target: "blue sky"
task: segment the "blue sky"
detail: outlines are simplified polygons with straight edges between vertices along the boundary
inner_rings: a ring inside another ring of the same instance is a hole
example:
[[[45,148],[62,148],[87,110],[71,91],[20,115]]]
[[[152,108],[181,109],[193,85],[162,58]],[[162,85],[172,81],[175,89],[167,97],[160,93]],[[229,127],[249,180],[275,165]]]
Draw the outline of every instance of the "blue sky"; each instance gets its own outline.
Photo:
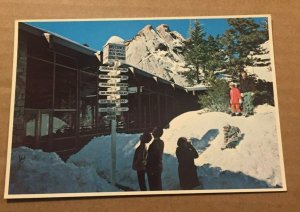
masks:
[[[161,24],[167,24],[170,28],[171,31],[177,31],[181,34],[186,38],[189,36],[188,32],[190,24],[192,20],[190,19],[174,19],[170,20],[128,20],[106,21],[74,21],[46,22],[27,22],[28,24],[53,32],[82,44],[87,43],[92,49],[102,50],[103,46],[110,37],[114,35],[121,37],[125,40],[129,40],[133,38],[143,27],[149,24],[155,28]],[[223,34],[226,29],[228,29],[228,25],[226,19],[200,19],[200,22],[203,26],[206,33],[215,36],[218,34]],[[262,22],[264,18],[255,18],[255,22]]]

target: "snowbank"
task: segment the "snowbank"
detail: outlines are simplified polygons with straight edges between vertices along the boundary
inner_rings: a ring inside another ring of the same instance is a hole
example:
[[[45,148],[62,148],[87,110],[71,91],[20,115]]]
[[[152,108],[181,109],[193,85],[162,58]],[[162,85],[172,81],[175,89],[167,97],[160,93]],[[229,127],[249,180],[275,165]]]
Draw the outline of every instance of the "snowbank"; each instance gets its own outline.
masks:
[[[197,148],[200,154],[199,158],[194,161],[198,167],[198,175],[203,184],[203,189],[228,189],[251,188],[263,188],[274,187],[278,185],[282,185],[280,173],[280,168],[277,136],[275,122],[275,112],[273,107],[265,105],[257,107],[255,116],[246,118],[244,117],[232,117],[225,113],[213,112],[208,113],[203,110],[185,113],[175,118],[170,124],[170,128],[164,131],[163,139],[165,143],[163,162],[164,169],[162,175],[163,189],[168,190],[174,190],[179,189],[178,171],[177,170],[178,163],[175,154],[178,138],[184,136],[191,139]],[[90,167],[94,167],[101,176],[109,179],[111,162],[110,157],[110,136],[101,136],[94,139],[78,153],[69,158],[68,163],[73,163],[78,166]],[[138,144],[140,134],[131,135],[123,134],[117,134],[117,183],[131,188],[135,190],[139,190],[136,174],[131,167],[134,151]],[[235,149],[226,149],[221,152],[221,147],[223,139],[222,127],[227,123],[239,127],[244,134],[244,138]]]
[[[267,182],[270,186],[282,185],[278,147],[278,141],[276,128],[275,111],[274,107],[266,105],[256,107],[255,115],[247,118],[243,117],[232,117],[227,114],[218,112],[204,113],[200,111],[195,111],[186,113],[174,119],[170,124],[170,129],[165,131],[163,138],[165,142],[165,153],[174,154],[176,147],[176,142],[179,137],[184,136],[193,140],[203,140],[204,134],[209,136],[209,132],[219,132],[212,141],[209,141],[202,154],[195,161],[196,165],[201,166],[208,164],[212,167],[219,167],[222,171],[226,170],[234,173],[241,172],[245,175]],[[235,149],[226,149],[222,151],[221,148],[223,141],[223,126],[228,124],[239,127],[244,137]]]
[[[81,151],[74,155],[69,158],[67,162],[75,164],[76,166],[85,167],[93,167],[97,172],[101,176],[106,179],[110,179],[111,173],[111,135],[93,138]],[[138,144],[139,140],[140,134],[117,134],[117,140],[116,145],[117,149],[116,153],[117,157],[116,178],[117,183],[131,188],[136,190],[139,188],[137,180],[136,172],[132,170],[132,161],[134,152]]]
[[[33,150],[26,147],[21,147],[13,149],[12,154],[9,191],[10,194],[33,194],[56,193],[94,192],[107,191],[119,191],[117,188],[112,186],[103,179],[99,177],[93,168],[85,167],[78,167],[73,164],[63,162],[56,153],[46,153],[40,150]]]
[[[255,115],[247,118],[243,117],[232,117],[228,114],[217,112],[207,112],[203,110],[188,112],[177,117],[171,121],[169,129],[165,129],[162,138],[165,143],[162,180],[164,190],[179,190],[178,163],[175,154],[178,137],[185,136],[191,140],[199,153],[199,158],[195,160],[198,176],[203,185],[195,189],[249,189],[268,188],[282,186],[280,163],[278,148],[278,142],[274,107],[266,105],[255,108]],[[110,148],[111,136],[100,136],[93,139],[82,149],[65,163],[54,153],[46,153],[39,150],[32,150],[23,146],[13,150],[11,167],[10,194],[32,193],[52,193],[118,191],[118,189],[109,184],[111,173],[111,153]],[[139,141],[140,134],[117,134],[117,164],[116,183],[133,190],[139,190],[136,172],[131,168],[134,153]],[[244,137],[234,149],[221,150],[223,139],[223,125],[228,124],[239,127]]]

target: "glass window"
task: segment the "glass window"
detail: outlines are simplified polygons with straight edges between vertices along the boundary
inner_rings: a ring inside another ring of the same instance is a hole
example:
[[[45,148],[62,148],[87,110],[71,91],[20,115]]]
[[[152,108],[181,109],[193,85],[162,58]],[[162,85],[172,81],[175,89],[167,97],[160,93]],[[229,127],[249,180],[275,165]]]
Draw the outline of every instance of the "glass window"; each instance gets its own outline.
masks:
[[[40,133],[41,139],[47,139],[49,136],[49,114],[47,113],[42,113],[40,119],[41,119],[40,122],[41,122]]]
[[[74,70],[59,66],[56,66],[55,77],[55,108],[58,109],[72,109],[76,108],[76,103],[77,83],[77,74],[76,70]]]
[[[97,76],[92,75],[81,72],[80,91],[80,131],[81,133],[88,132],[96,130],[96,121],[97,99]]]
[[[42,109],[51,108],[52,106],[53,81],[53,65],[49,63],[42,61],[36,60],[28,57],[27,64],[26,92],[25,105],[26,108]]]
[[[53,115],[53,133],[54,137],[60,137],[73,136],[75,133],[75,122],[76,118],[75,117],[76,113],[74,112],[55,111]]]
[[[31,110],[25,110],[24,118],[25,124],[25,132],[26,140],[34,140],[36,136],[36,132],[37,118],[37,111]]]

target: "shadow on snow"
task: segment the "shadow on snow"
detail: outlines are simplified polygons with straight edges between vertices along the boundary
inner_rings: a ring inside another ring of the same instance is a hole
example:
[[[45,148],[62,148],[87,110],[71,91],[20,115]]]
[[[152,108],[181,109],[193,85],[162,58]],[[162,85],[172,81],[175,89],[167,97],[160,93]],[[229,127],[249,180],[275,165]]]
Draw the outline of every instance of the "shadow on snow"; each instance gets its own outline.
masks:
[[[203,135],[201,139],[195,138],[191,138],[191,142],[199,154],[200,154],[206,150],[210,145],[211,141],[212,141],[218,136],[219,132],[219,130],[217,129],[210,129]]]

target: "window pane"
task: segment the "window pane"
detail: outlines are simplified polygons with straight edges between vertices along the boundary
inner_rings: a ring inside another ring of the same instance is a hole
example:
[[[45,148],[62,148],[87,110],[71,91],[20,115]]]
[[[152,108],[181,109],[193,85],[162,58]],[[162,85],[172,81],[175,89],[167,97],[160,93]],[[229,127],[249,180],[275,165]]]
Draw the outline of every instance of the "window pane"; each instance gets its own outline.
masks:
[[[33,58],[28,58],[27,71],[26,86],[26,90],[25,107],[28,108],[41,109],[52,108],[53,73],[53,65],[49,63],[37,60],[31,59]]]
[[[56,137],[60,137],[71,136],[75,134],[75,112],[54,112],[53,121],[53,135]]]
[[[37,111],[25,111],[24,120],[25,118],[25,130],[26,128],[25,136],[34,137],[36,136],[36,125]]]
[[[75,70],[73,70],[66,68],[58,66],[56,66],[55,79],[55,108],[58,109],[67,109],[76,108],[76,97],[77,79],[77,75]]]
[[[87,132],[94,131],[96,127],[96,117],[97,95],[97,77],[92,75],[81,73],[80,92],[80,132],[85,133],[83,132]]]
[[[49,134],[49,114],[41,114],[41,123],[40,134],[42,138],[48,138]]]

